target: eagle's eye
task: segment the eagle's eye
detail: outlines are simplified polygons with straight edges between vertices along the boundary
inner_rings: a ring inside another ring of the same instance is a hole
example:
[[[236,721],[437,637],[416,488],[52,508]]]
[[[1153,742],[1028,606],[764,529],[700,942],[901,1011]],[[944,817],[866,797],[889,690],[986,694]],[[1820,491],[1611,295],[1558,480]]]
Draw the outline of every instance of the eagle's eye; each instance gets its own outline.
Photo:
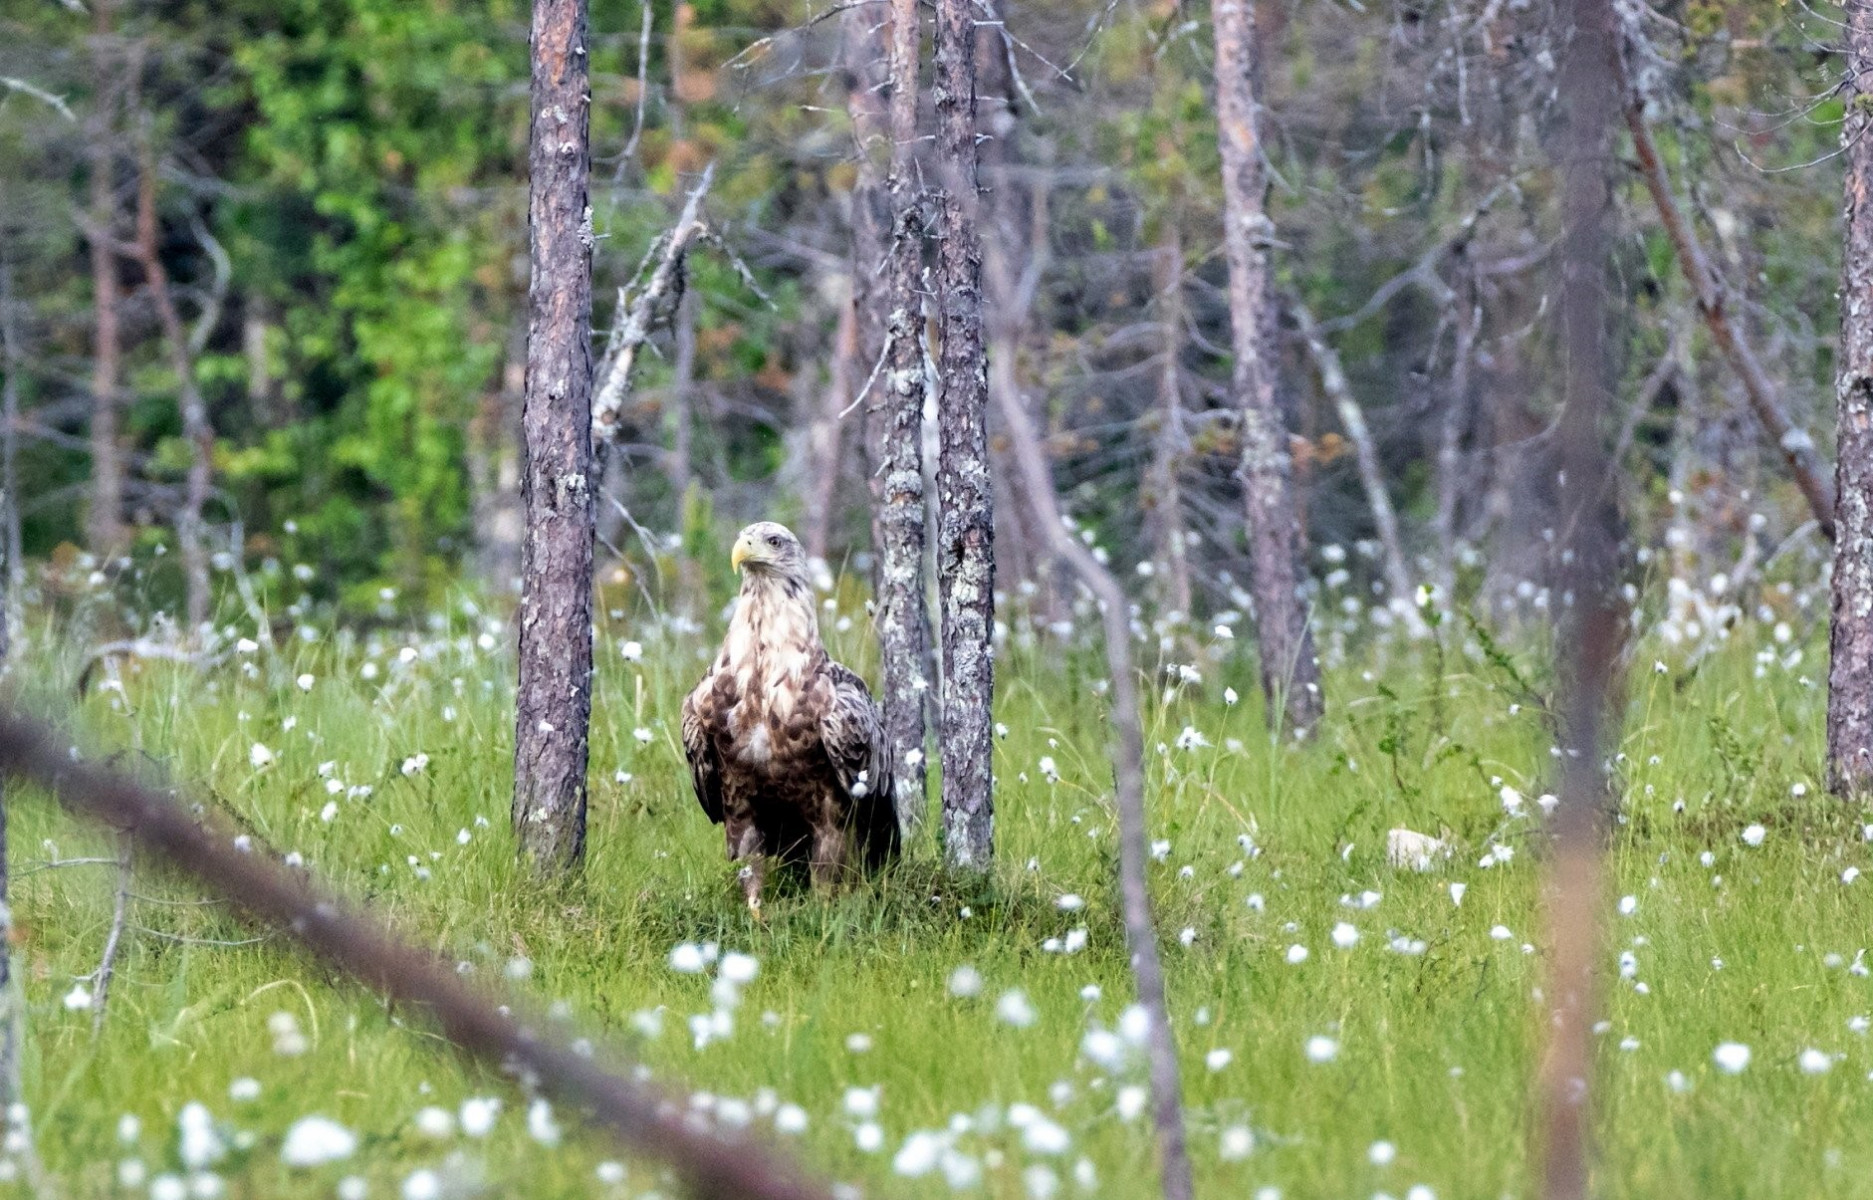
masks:
[[[776,535],[768,535],[766,540],[770,546],[779,547],[781,543],[780,538]]]

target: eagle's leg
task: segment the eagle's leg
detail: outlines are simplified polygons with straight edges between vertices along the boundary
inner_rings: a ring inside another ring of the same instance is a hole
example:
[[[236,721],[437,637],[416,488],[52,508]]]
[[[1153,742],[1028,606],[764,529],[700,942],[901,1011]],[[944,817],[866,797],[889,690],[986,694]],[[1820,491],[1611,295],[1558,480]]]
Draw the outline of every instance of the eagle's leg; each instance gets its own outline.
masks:
[[[732,848],[731,858],[743,862],[736,875],[744,893],[749,910],[756,920],[764,920],[762,893],[768,861],[764,840],[758,827],[751,823],[742,832]]]
[[[847,834],[842,826],[830,822],[822,825],[814,831],[810,863],[811,880],[815,891],[824,893],[835,890],[845,880],[847,872]]]

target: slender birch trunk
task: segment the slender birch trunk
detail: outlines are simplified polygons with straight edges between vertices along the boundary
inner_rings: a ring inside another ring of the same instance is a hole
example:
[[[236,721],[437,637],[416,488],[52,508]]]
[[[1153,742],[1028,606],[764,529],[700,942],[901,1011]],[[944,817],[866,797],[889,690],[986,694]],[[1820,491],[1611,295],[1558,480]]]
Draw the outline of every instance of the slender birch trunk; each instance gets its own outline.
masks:
[[[1470,385],[1471,367],[1475,354],[1480,314],[1475,295],[1474,275],[1466,260],[1461,267],[1462,275],[1453,291],[1456,308],[1453,361],[1444,411],[1440,421],[1436,457],[1438,491],[1434,530],[1437,544],[1437,584],[1445,604],[1453,603],[1456,575],[1459,504],[1462,487],[1462,438],[1471,417]]]
[[[862,369],[858,364],[858,320],[856,308],[850,301],[849,297],[840,305],[829,384],[820,392],[820,410],[813,414],[808,432],[808,471],[801,535],[803,546],[810,558],[827,559],[832,530],[836,523],[838,486],[841,474],[841,453],[844,447],[844,424],[841,416],[863,383]]]
[[[563,875],[579,868],[584,858],[592,662],[591,600],[594,527],[590,344],[591,256],[587,5],[584,0],[534,0],[532,27],[529,335],[523,429],[527,458],[522,484],[525,533],[523,548],[513,821],[521,853],[541,875]]]
[[[1301,541],[1286,427],[1275,395],[1276,362],[1268,336],[1270,296],[1268,249],[1274,232],[1265,210],[1267,184],[1254,95],[1256,16],[1253,0],[1216,0],[1212,7],[1221,159],[1224,187],[1225,243],[1234,358],[1232,384],[1240,415],[1240,474],[1249,542],[1262,684],[1271,728],[1285,723],[1298,738],[1314,728],[1325,709],[1318,664],[1301,594]]]
[[[1846,6],[1847,81],[1842,142],[1845,161],[1843,266],[1841,296],[1842,322],[1836,376],[1837,410],[1836,511],[1827,732],[1830,787],[1841,796],[1864,792],[1873,781],[1873,0],[1850,0]]]
[[[975,94],[975,20],[968,0],[937,0],[933,92],[936,110],[938,174],[942,182],[937,268],[940,316],[937,576],[941,611],[943,673],[940,718],[944,847],[948,864],[963,870],[987,870],[993,847],[992,729],[994,582],[992,490],[986,433],[987,366],[983,342]]]

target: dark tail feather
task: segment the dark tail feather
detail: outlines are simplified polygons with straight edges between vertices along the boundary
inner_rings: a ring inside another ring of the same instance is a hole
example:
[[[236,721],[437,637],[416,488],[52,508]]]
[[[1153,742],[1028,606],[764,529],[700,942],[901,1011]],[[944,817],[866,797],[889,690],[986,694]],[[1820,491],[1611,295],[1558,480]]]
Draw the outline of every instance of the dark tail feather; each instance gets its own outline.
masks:
[[[901,832],[893,800],[894,790],[888,777],[860,800],[855,815],[855,832],[863,847],[865,863],[868,869],[877,870],[895,859],[901,851]]]

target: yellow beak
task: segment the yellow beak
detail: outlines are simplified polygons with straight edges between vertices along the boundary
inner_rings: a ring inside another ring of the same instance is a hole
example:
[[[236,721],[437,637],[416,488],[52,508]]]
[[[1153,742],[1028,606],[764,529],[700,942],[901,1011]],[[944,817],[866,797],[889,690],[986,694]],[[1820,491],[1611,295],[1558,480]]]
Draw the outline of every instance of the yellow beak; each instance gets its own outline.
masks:
[[[731,557],[731,567],[735,570],[739,570],[752,553],[749,543],[744,539],[738,539],[732,550]]]

